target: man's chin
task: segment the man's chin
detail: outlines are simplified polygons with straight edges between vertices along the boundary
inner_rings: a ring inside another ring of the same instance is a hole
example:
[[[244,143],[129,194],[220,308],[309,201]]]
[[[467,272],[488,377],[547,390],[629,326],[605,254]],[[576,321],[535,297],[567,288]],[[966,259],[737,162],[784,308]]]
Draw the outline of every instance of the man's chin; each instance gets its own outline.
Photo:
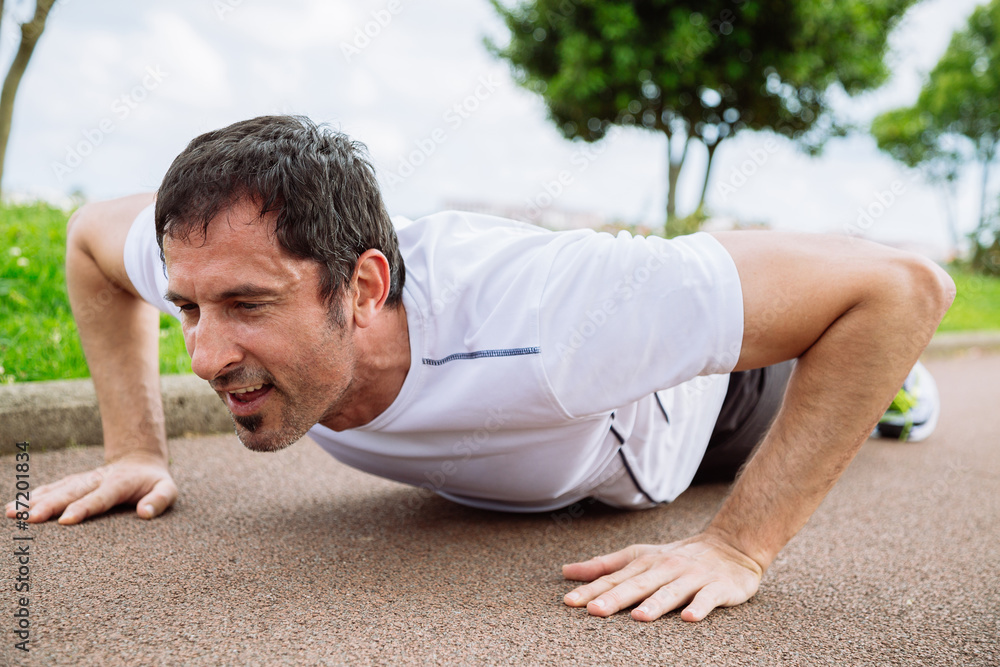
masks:
[[[284,449],[298,441],[306,434],[305,430],[299,433],[289,429],[269,429],[263,426],[263,421],[257,414],[250,417],[236,417],[231,415],[235,426],[236,435],[247,449],[258,452],[272,452]]]

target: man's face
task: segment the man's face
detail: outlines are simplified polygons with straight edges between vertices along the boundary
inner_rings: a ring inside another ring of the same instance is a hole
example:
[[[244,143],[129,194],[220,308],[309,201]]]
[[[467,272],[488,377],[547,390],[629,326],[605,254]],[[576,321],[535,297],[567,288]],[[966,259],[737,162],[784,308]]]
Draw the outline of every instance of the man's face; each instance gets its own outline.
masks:
[[[354,344],[347,327],[336,327],[319,292],[320,267],[316,262],[295,258],[282,249],[273,233],[273,217],[258,218],[259,209],[243,200],[212,219],[205,239],[196,233],[186,241],[165,237],[163,243],[169,279],[168,298],[182,309],[182,328],[194,372],[210,383],[228,407],[236,426],[238,436],[247,448],[257,451],[277,451],[300,439],[312,425],[339,412],[349,398],[356,362]]]

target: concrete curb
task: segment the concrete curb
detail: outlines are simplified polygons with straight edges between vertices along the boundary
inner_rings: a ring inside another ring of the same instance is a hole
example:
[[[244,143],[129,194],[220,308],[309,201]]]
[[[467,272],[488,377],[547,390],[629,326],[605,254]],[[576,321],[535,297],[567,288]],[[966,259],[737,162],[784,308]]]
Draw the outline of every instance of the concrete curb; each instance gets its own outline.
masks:
[[[946,332],[936,334],[924,353],[932,356],[975,350],[986,350],[991,351],[1000,350],[1000,331],[974,331],[972,332]]]
[[[78,380],[32,382],[0,386],[0,454],[13,453],[17,442],[30,441],[33,449],[44,451],[82,445],[103,445],[102,429],[95,391],[91,379]],[[161,388],[168,437],[175,437],[188,433],[202,434],[231,432],[233,428],[228,411],[208,383],[194,375],[161,376]]]
[[[82,445],[98,445],[104,443],[96,397],[91,379],[0,385],[0,454],[14,453],[16,442],[30,441],[36,450],[50,450]],[[187,433],[198,434],[232,432],[233,428],[228,412],[208,383],[193,375],[173,375],[160,378],[168,437],[176,437]],[[937,333],[925,352],[929,356],[939,356],[974,350],[1000,350],[1000,331]]]

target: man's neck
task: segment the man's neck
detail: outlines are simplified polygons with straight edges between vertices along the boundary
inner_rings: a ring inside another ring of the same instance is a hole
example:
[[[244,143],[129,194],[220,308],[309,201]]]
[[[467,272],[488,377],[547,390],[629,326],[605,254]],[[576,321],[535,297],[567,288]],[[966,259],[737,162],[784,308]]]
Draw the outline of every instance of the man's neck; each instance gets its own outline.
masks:
[[[356,364],[351,385],[346,396],[347,404],[335,414],[321,421],[323,425],[336,431],[359,427],[371,422],[385,411],[399,395],[410,368],[410,346],[408,324],[404,306],[400,303],[397,307],[384,309],[376,323],[364,330],[363,335],[359,337],[356,349]]]

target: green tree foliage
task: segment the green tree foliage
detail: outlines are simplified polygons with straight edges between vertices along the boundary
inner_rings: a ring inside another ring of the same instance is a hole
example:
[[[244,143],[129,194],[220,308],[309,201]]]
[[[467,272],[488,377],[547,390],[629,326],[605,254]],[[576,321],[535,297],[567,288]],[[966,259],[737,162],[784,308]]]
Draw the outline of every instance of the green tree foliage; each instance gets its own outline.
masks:
[[[978,225],[971,237],[973,242],[972,260],[977,267],[1000,273],[1000,211],[988,209],[988,188],[990,167],[997,157],[1000,138],[1000,0],[994,0],[990,4],[976,8],[965,27],[954,34],[946,51],[929,76],[914,106],[890,111],[875,118],[871,128],[880,148],[908,166],[922,168],[931,180],[944,184],[953,195],[954,183],[962,166],[971,161],[979,162],[982,170],[980,209]],[[948,214],[953,240],[957,246],[958,238],[953,214]]]
[[[842,131],[829,114],[827,90],[837,83],[851,95],[877,86],[889,76],[883,60],[888,32],[914,0],[773,0],[766,3],[755,0],[535,0],[509,6],[490,0],[511,32],[507,46],[486,43],[493,53],[509,62],[518,83],[542,95],[551,118],[565,137],[597,141],[614,126],[636,126],[664,134],[667,139],[668,174],[667,193],[668,232],[676,217],[675,186],[691,140],[703,143],[709,154],[699,210],[704,203],[712,159],[721,141],[743,130],[768,130],[792,139],[808,150],[817,152],[827,138]]]

